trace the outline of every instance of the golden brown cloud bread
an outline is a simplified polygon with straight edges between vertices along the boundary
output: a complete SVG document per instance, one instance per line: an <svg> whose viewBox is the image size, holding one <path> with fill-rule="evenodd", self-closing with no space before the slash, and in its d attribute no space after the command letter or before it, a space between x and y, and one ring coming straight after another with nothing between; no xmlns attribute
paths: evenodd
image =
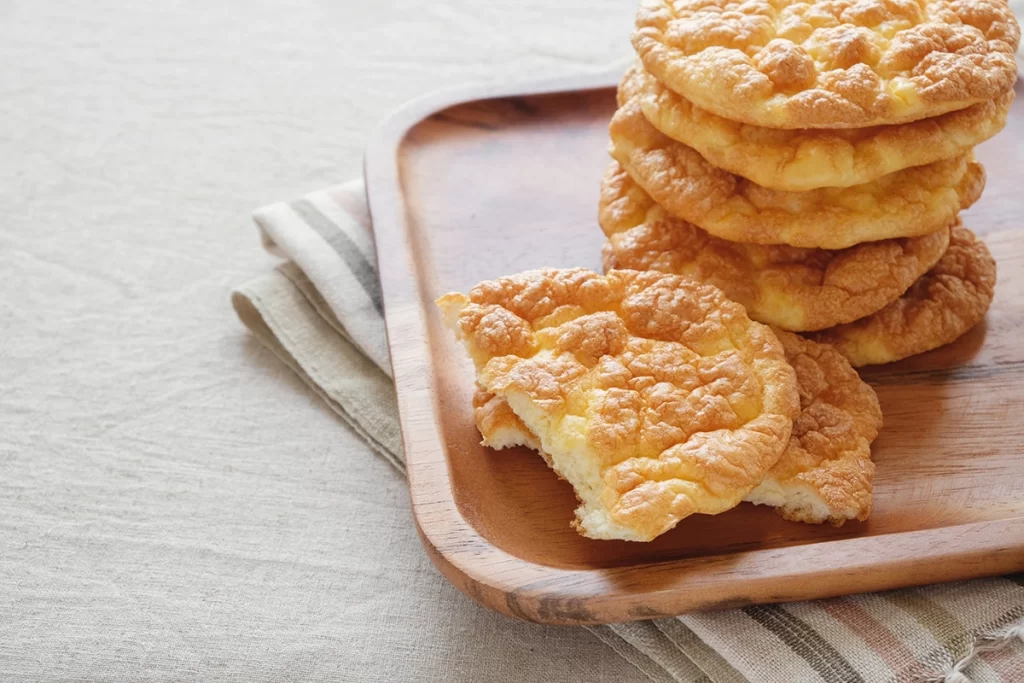
<svg viewBox="0 0 1024 683"><path fill-rule="evenodd" d="M787 360L795 370L801 408L785 451L758 486L746 496L747 501L776 507L779 514L788 520L812 523L830 522L837 526L849 519L865 520L870 513L874 466L871 460L870 446L882 425L882 416L877 396L836 349L781 330L775 330L784 347ZM530 445L551 465L551 456L541 450L536 438L500 397L482 391L478 392L480 403L489 407L488 411L477 410L475 417L485 445L500 448L510 445ZM492 418L494 412L505 416L499 422Z"/></svg>
<svg viewBox="0 0 1024 683"><path fill-rule="evenodd" d="M655 270L688 276L723 289L727 296L743 305L752 319L793 331L817 330L856 320L879 310L896 299L939 260L949 243L949 227L925 236L863 243L843 250L806 249L781 245L761 245L732 242L714 237L690 223L667 215L614 161L602 181L599 221L608 238L603 254L605 269Z"/></svg>
<svg viewBox="0 0 1024 683"><path fill-rule="evenodd" d="M824 187L846 187L866 183L891 173L964 154L1002 129L1014 96L1012 89L991 100L935 117L905 124L852 129L811 129L781 130L734 122L701 109L669 89L638 67L632 67L619 88L625 93L637 93L644 116L664 134L693 148L714 166L739 175L768 188L792 191L804 191Z"/></svg>
<svg viewBox="0 0 1024 683"><path fill-rule="evenodd" d="M833 348L778 329L777 336L784 346L787 360L795 370L801 406L789 443L783 455L761 483L745 499L751 502L774 506L782 517L791 521L814 523L830 522L837 527L849 519L865 520L870 513L874 465L871 460L870 446L882 426L882 414L875 391L864 382L841 354Z"/></svg>
<svg viewBox="0 0 1024 683"><path fill-rule="evenodd" d="M773 128L838 128L900 123L938 115L992 99L1011 88L1016 78L1015 55L1021 32L1005 0L815 0L808 2L773 2L757 0L644 0L637 16L633 44L647 71L701 108L732 120Z"/></svg>
<svg viewBox="0 0 1024 683"><path fill-rule="evenodd" d="M984 169L967 155L889 174L871 182L847 188L823 188L802 192L772 190L713 166L691 148L660 133L644 117L635 99L618 110L610 123L611 155L650 196L671 214L688 221L716 236L730 241L841 249L866 241L917 236L935 232L951 222L959 210L973 201L984 184Z"/></svg>
<svg viewBox="0 0 1024 683"><path fill-rule="evenodd" d="M717 514L738 504L782 455L799 406L793 370L785 360L782 346L770 328L750 320L740 306L714 287L656 272L613 271L604 277L582 269L561 270L545 269L481 283L467 295L449 294L437 300L447 322L463 341L478 370L479 387L505 400L550 457L555 471L572 484L581 502L575 525L582 535L602 539L651 540L693 513Z"/></svg>
<svg viewBox="0 0 1024 683"><path fill-rule="evenodd" d="M854 366L888 363L931 350L952 342L982 320L992 301L996 279L996 264L985 244L960 223L952 228L949 248L936 265L916 282L896 301L868 317L814 334L811 338L834 345Z"/></svg>

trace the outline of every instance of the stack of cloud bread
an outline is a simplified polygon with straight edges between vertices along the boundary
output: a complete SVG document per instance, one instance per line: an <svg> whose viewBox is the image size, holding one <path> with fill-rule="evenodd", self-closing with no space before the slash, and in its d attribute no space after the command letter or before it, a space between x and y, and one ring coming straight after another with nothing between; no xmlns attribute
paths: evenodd
<svg viewBox="0 0 1024 683"><path fill-rule="evenodd" d="M1005 0L939 0L923 3L894 0L821 0L814 2L703 0L646 0L638 12L633 42L639 58L619 86L619 108L610 125L612 163L603 181L599 221L608 238L604 253L606 268L652 269L687 275L717 286L746 307L750 318L833 344L855 366L890 362L950 343L982 319L992 299L996 267L985 245L960 221L959 212L980 198L985 172L972 156L973 147L1002 130L1013 96L1019 28Z"/></svg>
<svg viewBox="0 0 1024 683"><path fill-rule="evenodd" d="M809 3L713 0L650 0L641 7L633 42L640 59L619 86L619 108L610 124L612 158L601 187L599 222L606 235L604 276L582 269L532 271L481 283L467 294L449 293L438 300L446 322L463 342L476 367L475 420L487 447L530 447L573 486L580 503L573 526L583 535L597 539L652 540L691 514L719 514L745 501L774 506L785 519L815 523L867 519L874 471L870 449L883 421L877 397L852 366L889 362L948 344L982 319L992 299L996 266L987 249L962 223L958 214L981 196L985 176L971 149L1003 128L1013 96L1019 28L1003 0L832 0Z"/></svg>

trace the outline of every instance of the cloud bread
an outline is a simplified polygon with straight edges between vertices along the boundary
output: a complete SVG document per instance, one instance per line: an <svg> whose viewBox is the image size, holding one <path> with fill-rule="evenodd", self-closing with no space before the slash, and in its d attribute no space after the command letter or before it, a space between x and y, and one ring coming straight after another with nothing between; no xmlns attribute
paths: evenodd
<svg viewBox="0 0 1024 683"><path fill-rule="evenodd" d="M841 250L861 242L922 235L935 232L951 222L959 210L976 200L984 185L984 170L968 155L899 171L864 184L848 188L824 188L803 192L772 190L713 166L691 148L660 133L644 117L635 99L616 111L609 128L612 140L610 154L648 194L671 214L696 225L715 236L731 241Z"/></svg>
<svg viewBox="0 0 1024 683"><path fill-rule="evenodd" d="M1012 88L995 98L960 110L906 124L852 129L812 129L782 130L734 122L701 109L666 87L635 65L627 73L620 87L620 99L627 101L635 94L646 119L664 134L693 148L711 164L768 188L791 191L805 191L823 187L846 187L866 183L900 170L962 155L1000 131L1004 126L1014 95Z"/></svg>
<svg viewBox="0 0 1024 683"><path fill-rule="evenodd" d="M787 360L795 370L801 406L789 443L783 455L762 481L745 499L750 502L774 506L782 517L791 521L814 523L829 522L838 527L850 519L865 520L870 514L874 465L871 460L870 446L882 426L882 414L875 391L864 382L841 354L833 348L778 329L777 336L784 346Z"/></svg>
<svg viewBox="0 0 1024 683"><path fill-rule="evenodd" d="M784 347L787 362L794 368L801 405L790 439L782 456L745 500L775 507L781 516L791 521L840 525L850 519L865 520L870 513L874 465L871 460L870 446L881 428L882 416L878 400L872 388L862 380L846 359L831 346L817 343L788 332L776 329L776 335ZM551 457L536 444L536 438L500 397L481 391L481 402L508 416L498 425L479 411L475 414L484 444L498 449L511 445L527 445L537 451L551 466Z"/></svg>
<svg viewBox="0 0 1024 683"><path fill-rule="evenodd" d="M656 270L688 276L723 289L727 296L743 305L752 319L796 331L818 330L855 320L879 310L899 297L908 287L936 263L949 245L949 227L925 236L863 243L843 250L806 249L781 245L761 245L732 242L717 238L687 222L667 215L622 169L617 162L612 162L602 182L599 221L608 238L604 251L604 269Z"/></svg>
<svg viewBox="0 0 1024 683"><path fill-rule="evenodd" d="M794 373L785 359L782 346L770 328L750 320L740 305L727 299L719 289L680 277L653 272L613 271L604 277L583 269L542 269L479 284L467 295L450 293L437 300L447 323L461 337L477 369L480 388L505 400L550 458L555 471L572 484L581 502L574 527L585 537L649 541L693 513L716 514L737 505L783 454L799 404Z"/></svg>
<svg viewBox="0 0 1024 683"><path fill-rule="evenodd" d="M731 120L774 128L839 128L901 123L939 115L992 99L1011 88L1016 78L1015 55L1021 32L1005 0L812 0L808 2L753 0L644 0L637 16L633 44L648 72L701 108Z"/></svg>
<svg viewBox="0 0 1024 683"><path fill-rule="evenodd" d="M985 244L959 222L951 230L950 245L938 263L907 290L899 299L868 317L814 334L812 339L834 345L855 367L891 362L934 349L954 341L982 320L992 301L996 279L996 264Z"/></svg>

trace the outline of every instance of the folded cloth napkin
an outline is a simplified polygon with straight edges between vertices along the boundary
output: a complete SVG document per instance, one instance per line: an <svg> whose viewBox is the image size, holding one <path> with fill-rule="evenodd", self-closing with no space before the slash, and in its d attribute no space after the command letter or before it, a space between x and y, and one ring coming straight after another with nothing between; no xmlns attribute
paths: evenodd
<svg viewBox="0 0 1024 683"><path fill-rule="evenodd" d="M654 681L733 683L821 683L943 681L951 683L1024 682L1024 574L881 593L781 605L769 605L591 628L592 632ZM388 355L372 231L361 182L354 182L260 209L254 216L266 248L288 259L272 273L240 287L232 294L235 310L254 335L294 371L368 444L402 472L405 468Z"/></svg>

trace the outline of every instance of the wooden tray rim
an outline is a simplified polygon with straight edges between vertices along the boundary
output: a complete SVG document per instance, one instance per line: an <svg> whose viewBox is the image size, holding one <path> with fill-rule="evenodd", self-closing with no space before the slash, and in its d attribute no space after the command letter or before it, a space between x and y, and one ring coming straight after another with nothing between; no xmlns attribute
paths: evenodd
<svg viewBox="0 0 1024 683"><path fill-rule="evenodd" d="M423 290L416 255L412 253L398 163L398 152L409 131L427 117L454 106L482 100L571 93L616 87L621 69L612 72L512 85L469 85L437 91L408 102L382 121L369 137L364 162L367 200L373 222L386 323L414 520L427 553L444 576L475 601L509 616L540 623L571 625L612 623L763 603L822 598L1003 574L1024 567L1024 516L919 530L599 569L566 569L527 562L494 546L462 517L455 501L442 438L438 431L433 372L422 372L432 364L425 314L432 304ZM396 257L385 269L380 259L381 252ZM883 548L891 550L887 560L876 559ZM742 590L731 587L742 576Z"/></svg>

